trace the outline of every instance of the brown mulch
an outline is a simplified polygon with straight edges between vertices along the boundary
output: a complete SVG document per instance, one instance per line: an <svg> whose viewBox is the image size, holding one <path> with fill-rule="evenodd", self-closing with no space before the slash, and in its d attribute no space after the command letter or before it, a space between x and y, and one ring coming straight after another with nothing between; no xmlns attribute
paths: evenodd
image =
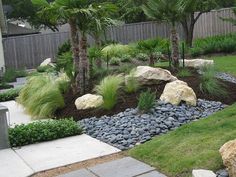
<svg viewBox="0 0 236 177"><path fill-rule="evenodd" d="M157 93L156 94L157 98L159 98L163 91L166 83L165 82L161 82L157 85L155 85L143 87L136 93L130 94L125 93L124 91L120 91L120 94L117 105L111 110L110 111L102 109L81 110L77 110L74 103L76 99L80 96L78 95L73 95L71 91L64 95L66 107L62 109L57 111L55 116L58 118L65 118L72 117L76 120L80 120L82 119L97 116L95 117L100 117L104 115L113 115L123 111L128 108L133 108L137 107L138 99L139 94L143 91L149 89ZM214 96L204 93L203 94L200 90L200 76L195 70L191 69L191 71L193 75L189 77L178 78L184 81L188 83L188 84L195 92L198 98L214 101L219 101L223 103L228 105L232 104L236 102L236 84L220 80L219 81L223 84L228 94L227 98L221 96L223 95ZM172 71L172 74L175 75L176 71Z"/></svg>

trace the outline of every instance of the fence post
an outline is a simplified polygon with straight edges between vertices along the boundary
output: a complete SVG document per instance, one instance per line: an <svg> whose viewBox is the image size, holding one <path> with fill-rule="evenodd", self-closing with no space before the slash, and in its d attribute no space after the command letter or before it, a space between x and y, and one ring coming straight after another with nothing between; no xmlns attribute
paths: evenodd
<svg viewBox="0 0 236 177"><path fill-rule="evenodd" d="M8 112L8 108L4 106L0 105L0 149L3 149L10 148L9 140L8 135L8 130L7 117L6 113Z"/></svg>

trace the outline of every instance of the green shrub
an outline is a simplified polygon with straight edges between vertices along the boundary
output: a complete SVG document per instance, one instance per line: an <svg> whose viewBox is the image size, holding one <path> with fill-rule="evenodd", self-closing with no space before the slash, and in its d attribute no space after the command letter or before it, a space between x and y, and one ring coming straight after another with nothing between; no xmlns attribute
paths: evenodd
<svg viewBox="0 0 236 177"><path fill-rule="evenodd" d="M123 55L122 55L120 59L121 62L131 62L132 58L131 55L127 54Z"/></svg>
<svg viewBox="0 0 236 177"><path fill-rule="evenodd" d="M3 81L1 82L0 83L0 89L9 89L14 87L14 86L7 83Z"/></svg>
<svg viewBox="0 0 236 177"><path fill-rule="evenodd" d="M216 76L216 72L214 68L215 67L210 66L206 66L201 68L201 77L200 90L204 93L220 97L225 97L227 96L227 92L223 84L219 82L215 76Z"/></svg>
<svg viewBox="0 0 236 177"><path fill-rule="evenodd" d="M195 57L196 57L203 54L220 53L228 53L235 52L236 50L236 33L231 33L233 34L222 35L209 37L202 39L196 39L193 43L193 45L194 47L190 49L190 54Z"/></svg>
<svg viewBox="0 0 236 177"><path fill-rule="evenodd" d="M142 112L146 112L148 111L154 106L156 97L155 93L151 93L151 92L149 89L148 91L141 93L138 100L138 109Z"/></svg>
<svg viewBox="0 0 236 177"><path fill-rule="evenodd" d="M9 137L10 143L12 147L17 147L40 142L53 140L57 139L71 136L78 135L82 133L82 130L80 126L72 119L64 119L60 120L52 120L38 121L27 124L16 125L14 128L9 128Z"/></svg>
<svg viewBox="0 0 236 177"><path fill-rule="evenodd" d="M34 76L30 78L26 84L21 90L18 98L17 99L18 102L24 106L26 111L35 118L47 118L53 116L54 112L58 109L64 107L64 99L62 95L62 91L60 89L61 80L59 83L56 78L49 75L43 75L41 76Z"/></svg>
<svg viewBox="0 0 236 177"><path fill-rule="evenodd" d="M15 89L10 89L1 93L0 94L0 102L8 101L13 100L17 97L18 97L20 90L20 88L13 88Z"/></svg>
<svg viewBox="0 0 236 177"><path fill-rule="evenodd" d="M37 72L41 73L48 72L49 73L50 72L54 72L55 70L52 66L48 65L44 66L38 66L37 68Z"/></svg>
<svg viewBox="0 0 236 177"><path fill-rule="evenodd" d="M132 71L126 79L125 88L125 89L127 93L132 93L136 92L139 88L140 87L139 83L134 76L134 75Z"/></svg>
<svg viewBox="0 0 236 177"><path fill-rule="evenodd" d="M16 80L16 78L21 77L25 77L27 76L27 72L24 70L17 70L10 68L11 69L7 69L4 74L3 79L4 82L15 82Z"/></svg>
<svg viewBox="0 0 236 177"><path fill-rule="evenodd" d="M178 77L187 77L192 76L192 75L191 71L187 68L182 68L178 71L177 76Z"/></svg>
<svg viewBox="0 0 236 177"><path fill-rule="evenodd" d="M138 51L142 50L141 51L146 53L147 50L152 50L153 53L155 51L160 52L164 54L168 54L168 46L170 46L170 43L168 39L157 38L155 39L149 39L137 42L136 48L140 50Z"/></svg>
<svg viewBox="0 0 236 177"><path fill-rule="evenodd" d="M117 103L118 91L120 89L124 79L123 78L122 76L118 75L112 75L105 77L100 83L100 84L95 87L95 89L96 93L102 96L103 96L104 103L103 106L104 109L111 110L116 104Z"/></svg>
<svg viewBox="0 0 236 177"><path fill-rule="evenodd" d="M68 79L73 80L75 76L74 75L74 65L73 61L72 52L68 51L70 52L66 52L57 57L56 65L56 69L58 72L62 71L66 73L66 75L70 78Z"/></svg>
<svg viewBox="0 0 236 177"><path fill-rule="evenodd" d="M110 65L120 65L120 58L116 57L112 57L109 62Z"/></svg>
<svg viewBox="0 0 236 177"><path fill-rule="evenodd" d="M136 58L141 61L148 61L149 59L148 55L144 53L140 53L136 55Z"/></svg>
<svg viewBox="0 0 236 177"><path fill-rule="evenodd" d="M122 73L129 74L131 71L135 66L131 64L123 64L125 65L121 65L118 69L118 73Z"/></svg>
<svg viewBox="0 0 236 177"><path fill-rule="evenodd" d="M102 49L102 54L104 57L105 59L108 55L109 58L116 57L120 57L122 53L123 54L127 54L131 51L131 47L128 45L116 44L112 44L110 45L109 45Z"/></svg>
<svg viewBox="0 0 236 177"><path fill-rule="evenodd" d="M193 47L195 48L190 48L190 52L191 56L195 57L199 56L203 54L203 50L199 47Z"/></svg>
<svg viewBox="0 0 236 177"><path fill-rule="evenodd" d="M65 42L60 46L59 45L57 54L58 56L63 54L64 53L72 51L71 50L71 45L69 40Z"/></svg>

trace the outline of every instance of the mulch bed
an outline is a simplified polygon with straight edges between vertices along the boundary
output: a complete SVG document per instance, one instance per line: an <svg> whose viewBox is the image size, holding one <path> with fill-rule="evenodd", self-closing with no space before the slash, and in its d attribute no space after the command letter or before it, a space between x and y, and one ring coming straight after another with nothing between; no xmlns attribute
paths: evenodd
<svg viewBox="0 0 236 177"><path fill-rule="evenodd" d="M123 111L128 108L133 108L137 107L138 99L139 94L143 91L150 89L156 93L158 99L161 95L163 91L166 84L166 82L161 82L157 85L155 85L143 87L136 93L132 94L128 94L123 91L120 91L120 94L117 105L111 110L109 111L102 109L79 110L77 110L74 103L75 101L79 96L80 95L73 95L71 91L64 95L66 107L62 109L57 111L55 116L58 118L67 118L72 117L76 120L80 120L82 119L97 116L95 117L100 117L104 115L110 116L118 113ZM219 101L223 103L228 105L232 104L236 102L236 84L220 80L219 80L224 86L228 93L228 96L225 98L221 97L221 95L217 96L214 96L204 93L201 92L199 87L200 83L200 76L196 71L192 69L193 76L180 78L179 76L179 79L188 83L189 86L193 89L196 94L198 99L199 98L214 101ZM176 71L172 71L172 74L175 75Z"/></svg>

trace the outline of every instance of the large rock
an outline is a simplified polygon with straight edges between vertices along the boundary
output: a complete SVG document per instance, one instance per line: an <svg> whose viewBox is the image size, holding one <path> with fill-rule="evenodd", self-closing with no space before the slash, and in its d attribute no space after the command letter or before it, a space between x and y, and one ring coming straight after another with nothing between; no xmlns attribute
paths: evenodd
<svg viewBox="0 0 236 177"><path fill-rule="evenodd" d="M188 86L187 83L179 80L174 81L169 83L167 83L161 96L160 99L161 100L165 102L170 103L174 105L179 105L181 101L183 101L190 105L195 106L197 101L196 95L193 90L193 89Z"/></svg>
<svg viewBox="0 0 236 177"><path fill-rule="evenodd" d="M75 102L75 105L78 110L83 110L87 109L96 108L102 105L103 103L103 97L99 95L86 94L81 97L77 98Z"/></svg>
<svg viewBox="0 0 236 177"><path fill-rule="evenodd" d="M214 61L213 60L199 59L190 59L192 60L186 59L185 62L185 66L187 67L191 67L199 69L205 66L212 66L214 65Z"/></svg>
<svg viewBox="0 0 236 177"><path fill-rule="evenodd" d="M216 177L216 175L213 171L200 169L198 170L193 170L192 172L192 176L195 177Z"/></svg>
<svg viewBox="0 0 236 177"><path fill-rule="evenodd" d="M48 66L52 66L53 64L52 63L52 59L50 58L48 58L44 60L40 65L41 67Z"/></svg>
<svg viewBox="0 0 236 177"><path fill-rule="evenodd" d="M224 144L220 149L220 153L222 157L224 165L227 167L229 174L230 177L236 177L236 139L231 141L230 141Z"/></svg>
<svg viewBox="0 0 236 177"><path fill-rule="evenodd" d="M142 85L148 85L157 84L161 81L174 81L178 79L174 76L167 70L160 68L156 68L148 66L138 66L132 73L132 77L133 77ZM131 78L131 75L127 75L125 80L127 81L130 76Z"/></svg>

